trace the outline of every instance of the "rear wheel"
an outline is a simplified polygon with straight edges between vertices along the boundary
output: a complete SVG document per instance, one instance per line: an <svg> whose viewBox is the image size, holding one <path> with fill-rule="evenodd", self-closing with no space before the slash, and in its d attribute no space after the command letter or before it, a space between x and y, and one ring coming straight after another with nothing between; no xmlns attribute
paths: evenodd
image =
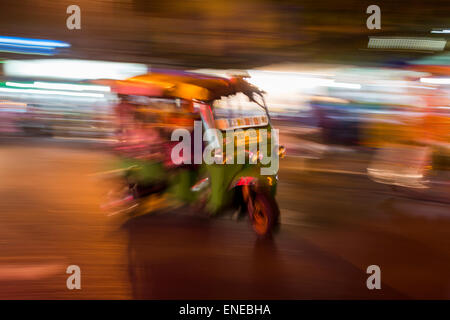
<svg viewBox="0 0 450 320"><path fill-rule="evenodd" d="M244 189L244 199L247 198L247 206L252 226L257 235L262 238L266 238L271 236L274 229L278 226L279 220L279 209L276 201L273 196L266 192L262 190L251 190L246 196L245 194L248 190L246 192Z"/></svg>

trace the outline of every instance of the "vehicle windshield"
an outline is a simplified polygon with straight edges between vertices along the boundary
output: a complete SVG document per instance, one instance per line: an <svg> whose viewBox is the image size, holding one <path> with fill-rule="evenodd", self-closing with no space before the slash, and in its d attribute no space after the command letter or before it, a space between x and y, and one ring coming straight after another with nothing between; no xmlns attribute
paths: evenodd
<svg viewBox="0 0 450 320"><path fill-rule="evenodd" d="M220 99L214 101L213 106L213 111L216 122L216 126L220 129L229 129L241 127L263 126L268 124L268 120L269 118L265 108L261 105L253 101L250 101L248 97L242 93L231 96L223 97Z"/></svg>

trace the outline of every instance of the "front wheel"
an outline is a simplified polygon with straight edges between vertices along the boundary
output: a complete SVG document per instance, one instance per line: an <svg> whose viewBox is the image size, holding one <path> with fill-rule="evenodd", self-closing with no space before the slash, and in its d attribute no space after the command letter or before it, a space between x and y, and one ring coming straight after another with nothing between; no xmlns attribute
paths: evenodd
<svg viewBox="0 0 450 320"><path fill-rule="evenodd" d="M260 190L254 190L250 191L250 193L248 189L244 191L244 199L247 198L247 206L251 223L254 230L260 238L267 238L271 236L276 227L278 227L280 214L278 205L276 201L272 195L267 192ZM245 195L246 191L249 194Z"/></svg>

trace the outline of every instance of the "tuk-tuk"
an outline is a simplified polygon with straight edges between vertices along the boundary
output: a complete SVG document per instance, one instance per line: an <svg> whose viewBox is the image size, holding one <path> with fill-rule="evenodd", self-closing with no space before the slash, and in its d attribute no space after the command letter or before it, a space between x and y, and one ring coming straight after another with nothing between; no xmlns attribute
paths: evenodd
<svg viewBox="0 0 450 320"><path fill-rule="evenodd" d="M245 80L245 76L219 77L182 71L153 70L149 73L113 83L112 90L118 94L120 101L116 108L118 133L118 143L115 148L120 159L126 192L119 197L109 202L108 207L126 207L128 212L134 212L144 199L156 194L163 194L170 199L189 205L212 216L227 212L235 213L239 219L248 215L256 233L262 237L270 236L279 221L279 209L275 199L278 176L278 160L284 156L285 148L278 146L278 131L272 128L268 109L264 100L263 92Z"/></svg>

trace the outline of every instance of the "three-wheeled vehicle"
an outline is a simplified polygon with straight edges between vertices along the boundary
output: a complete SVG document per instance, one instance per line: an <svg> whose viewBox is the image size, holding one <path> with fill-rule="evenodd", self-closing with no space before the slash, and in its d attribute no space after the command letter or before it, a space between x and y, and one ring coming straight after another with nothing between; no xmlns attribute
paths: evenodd
<svg viewBox="0 0 450 320"><path fill-rule="evenodd" d="M120 162L123 186L111 193L105 207L116 212L135 212L140 208L149 209L143 205L144 200L157 194L176 202L189 205L212 216L226 212L235 214L239 218L248 216L257 235L261 237L269 237L278 224L280 212L275 198L278 178L278 160L284 156L285 148L278 146L278 131L271 126L269 113L263 97L263 92L245 80L245 76L220 77L181 71L154 70L150 73L114 83L113 88L121 102L116 106L118 142L115 148Z"/></svg>

